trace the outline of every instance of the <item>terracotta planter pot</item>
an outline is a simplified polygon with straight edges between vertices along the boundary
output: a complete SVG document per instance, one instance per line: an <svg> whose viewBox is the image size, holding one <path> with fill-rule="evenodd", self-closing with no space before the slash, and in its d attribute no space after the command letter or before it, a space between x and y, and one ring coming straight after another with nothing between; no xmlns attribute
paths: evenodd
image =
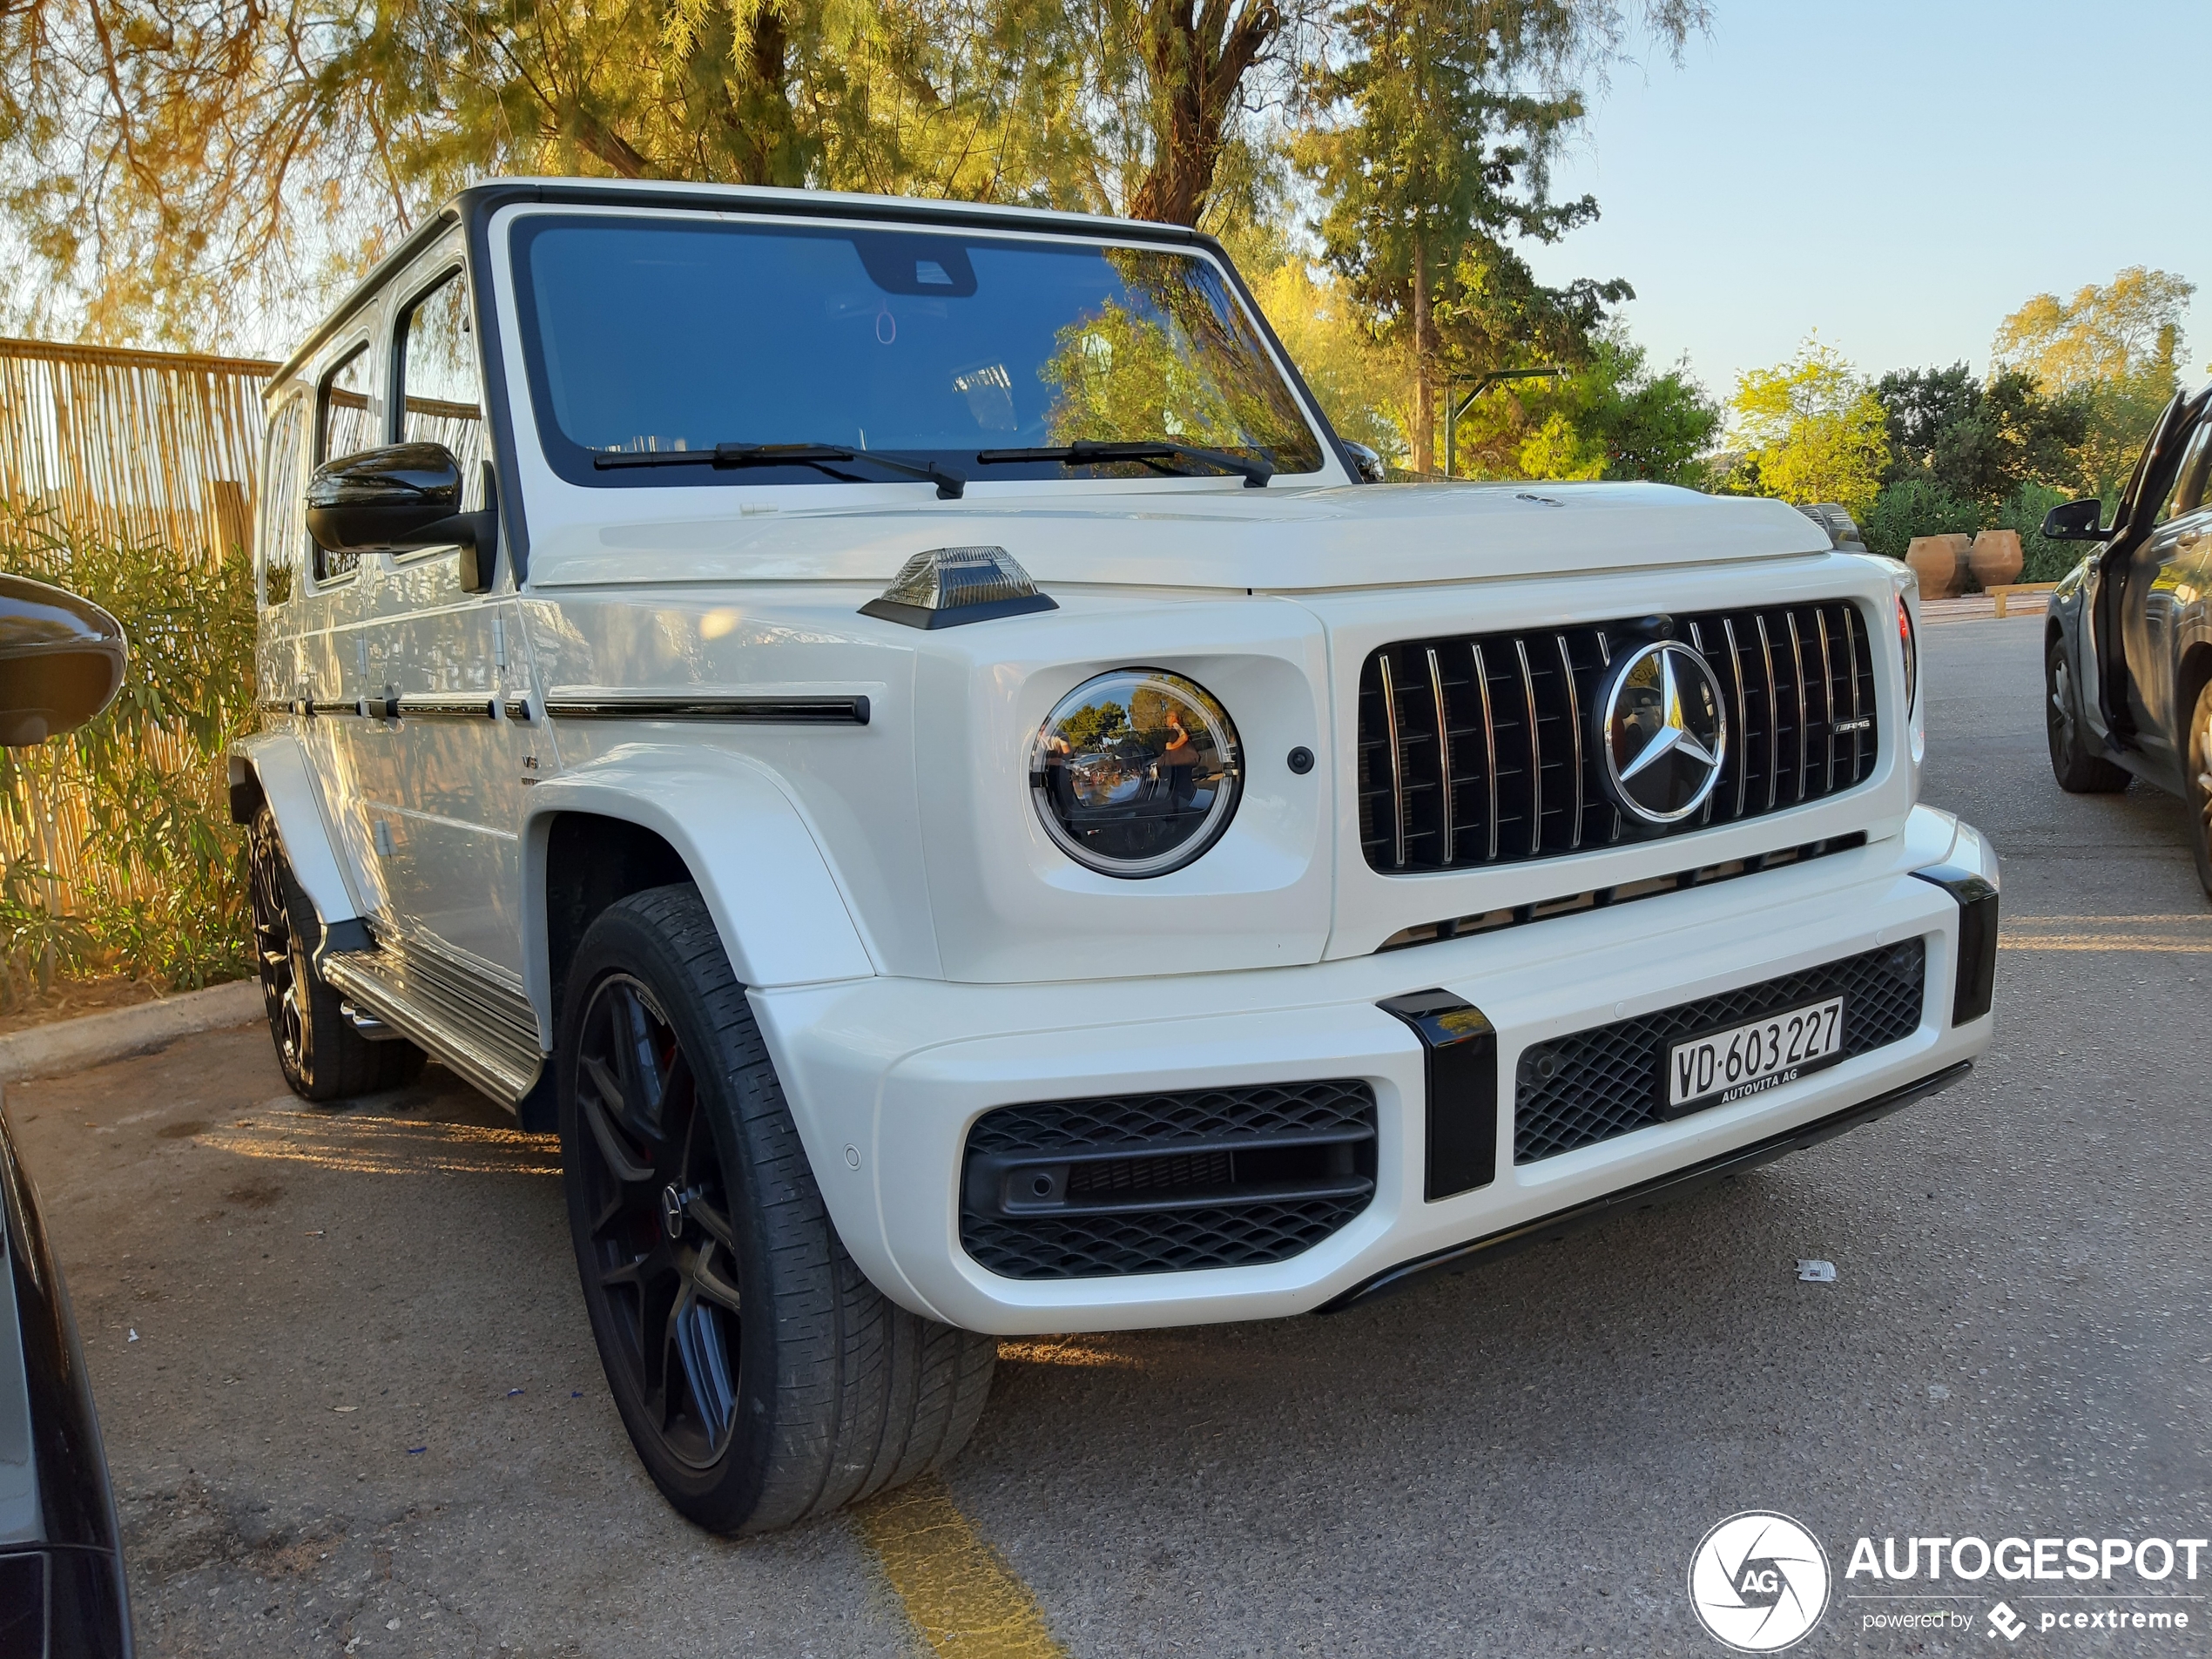
<svg viewBox="0 0 2212 1659"><path fill-rule="evenodd" d="M1984 590L2017 581L2023 568L2024 559L2020 533L2010 529L1984 529L1974 537L1968 556L1968 564L1975 578Z"/></svg>
<svg viewBox="0 0 2212 1659"><path fill-rule="evenodd" d="M1905 561L1919 577L1922 597L1929 599L1949 597L1957 593L1962 584L1971 538L1963 533L1912 538L1909 545Z"/></svg>

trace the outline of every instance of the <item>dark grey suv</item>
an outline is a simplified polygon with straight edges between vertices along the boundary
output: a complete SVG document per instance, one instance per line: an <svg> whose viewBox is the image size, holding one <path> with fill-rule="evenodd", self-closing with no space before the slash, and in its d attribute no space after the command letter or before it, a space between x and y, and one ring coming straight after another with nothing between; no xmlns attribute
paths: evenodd
<svg viewBox="0 0 2212 1659"><path fill-rule="evenodd" d="M2212 388L2176 395L2160 416L2107 526L2094 499L2054 509L2043 528L2047 538L2098 543L2059 586L2051 604L2046 644L2047 712L2052 765L2060 786L2076 792L2117 792L2137 776L2183 797L2199 877L2212 896Z"/></svg>

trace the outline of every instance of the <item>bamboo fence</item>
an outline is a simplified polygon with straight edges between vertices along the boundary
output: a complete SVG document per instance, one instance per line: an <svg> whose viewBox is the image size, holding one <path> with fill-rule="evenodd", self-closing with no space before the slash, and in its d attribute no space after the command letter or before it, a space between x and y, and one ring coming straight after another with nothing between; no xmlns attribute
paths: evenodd
<svg viewBox="0 0 2212 1659"><path fill-rule="evenodd" d="M123 349L0 338L0 499L21 506L43 502L65 523L118 539L158 542L217 559L243 556L251 540L257 461L263 428L261 388L277 365L259 360Z"/></svg>
<svg viewBox="0 0 2212 1659"><path fill-rule="evenodd" d="M256 496L256 471L264 425L261 393L276 364L251 359L145 351L0 338L0 502L17 511L45 509L71 531L108 541L160 543L176 551L181 566L250 557ZM49 914L69 914L89 885L145 897L146 872L96 868L84 846L89 823L81 791L72 792L64 772L49 793L24 774L0 820L6 842L7 858L28 855L51 873L41 885ZM186 755L181 742L157 761L174 766Z"/></svg>

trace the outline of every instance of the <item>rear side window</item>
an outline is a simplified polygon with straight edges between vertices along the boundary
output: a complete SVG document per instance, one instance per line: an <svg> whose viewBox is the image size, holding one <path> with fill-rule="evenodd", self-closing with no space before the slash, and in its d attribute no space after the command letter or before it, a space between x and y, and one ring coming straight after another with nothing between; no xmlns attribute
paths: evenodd
<svg viewBox="0 0 2212 1659"><path fill-rule="evenodd" d="M2212 419L2199 425L2180 469L2168 516L2178 516L2195 511L2206 504L2208 482L2212 482L2207 473L2212 473Z"/></svg>
<svg viewBox="0 0 2212 1659"><path fill-rule="evenodd" d="M369 393L369 354L365 342L324 375L320 387L315 463L374 447L380 439L373 427Z"/></svg>
<svg viewBox="0 0 2212 1659"><path fill-rule="evenodd" d="M307 542L304 521L305 458L308 403L302 392L287 400L273 417L268 428L260 504L258 545L263 603L273 607L287 603L297 589L300 558Z"/></svg>
<svg viewBox="0 0 2212 1659"><path fill-rule="evenodd" d="M366 341L325 374L318 386L315 464L376 446L381 436L374 428L369 395L369 353ZM317 547L315 576L320 582L350 577L357 565L357 554L334 553Z"/></svg>
<svg viewBox="0 0 2212 1659"><path fill-rule="evenodd" d="M459 461L464 482L464 511L482 506L484 445L481 383L465 273L455 268L415 298L404 312L395 338L401 400L401 438L407 442L435 442L447 447Z"/></svg>

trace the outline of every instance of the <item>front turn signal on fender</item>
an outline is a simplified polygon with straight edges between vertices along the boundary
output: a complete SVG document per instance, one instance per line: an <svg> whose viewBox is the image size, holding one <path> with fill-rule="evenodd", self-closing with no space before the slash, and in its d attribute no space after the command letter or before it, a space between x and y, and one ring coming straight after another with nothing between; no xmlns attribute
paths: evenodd
<svg viewBox="0 0 2212 1659"><path fill-rule="evenodd" d="M999 617L1058 609L1056 603L1039 591L1025 570L1004 549L995 547L961 547L930 550L910 557L882 595L860 607L860 614L926 630L956 626Z"/></svg>

